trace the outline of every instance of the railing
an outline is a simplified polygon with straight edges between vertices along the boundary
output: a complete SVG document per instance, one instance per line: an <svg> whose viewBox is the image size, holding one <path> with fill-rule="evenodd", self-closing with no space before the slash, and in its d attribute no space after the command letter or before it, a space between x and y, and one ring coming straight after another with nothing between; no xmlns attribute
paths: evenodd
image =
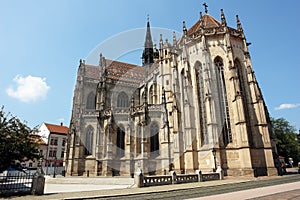
<svg viewBox="0 0 300 200"><path fill-rule="evenodd" d="M0 194L15 193L19 193L19 192L23 193L27 193L30 194L31 192L33 179L34 175L32 174L27 174L23 172L20 172L18 173L3 175L0 176Z"/></svg>
<svg viewBox="0 0 300 200"><path fill-rule="evenodd" d="M188 183L195 182L199 182L198 177L200 176L196 174L186 174L188 175L184 174L182 175L181 173L180 175L176 175L176 182L177 184L182 183Z"/></svg>
<svg viewBox="0 0 300 200"><path fill-rule="evenodd" d="M221 168L214 172L206 173L202 173L199 169L198 171L197 169L195 174L178 174L178 175L173 171L170 172L170 175L150 176L144 176L142 172L139 170L136 174L135 179L135 183L136 187L142 187L153 186L164 185L175 184L186 183L199 182L217 180L221 180L224 178L222 169Z"/></svg>
<svg viewBox="0 0 300 200"><path fill-rule="evenodd" d="M144 183L142 184L146 187L149 186L166 185L172 184L172 176L162 175L164 176L145 176L143 181Z"/></svg>
<svg viewBox="0 0 300 200"><path fill-rule="evenodd" d="M202 176L202 181L206 181L219 180L220 178L220 174L216 172L212 173L203 173Z"/></svg>
<svg viewBox="0 0 300 200"><path fill-rule="evenodd" d="M16 171L4 171L6 172L0 174L0 196L5 196L25 194L40 195L44 193L45 178L44 177L39 171L35 171L34 173L30 173L33 171L24 172Z"/></svg>

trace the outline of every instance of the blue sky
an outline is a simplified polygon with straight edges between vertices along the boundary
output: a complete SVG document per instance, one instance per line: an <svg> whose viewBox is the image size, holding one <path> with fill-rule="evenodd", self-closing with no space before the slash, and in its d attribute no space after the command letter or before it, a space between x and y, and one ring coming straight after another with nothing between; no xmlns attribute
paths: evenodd
<svg viewBox="0 0 300 200"><path fill-rule="evenodd" d="M150 17L151 26L163 28L182 32L182 21L186 21L187 27L191 27L199 18L199 12L204 10L202 5L205 1L195 0L182 1L176 0L153 0L149 1L131 0L96 0L80 1L76 0L52 1L19 1L0 1L1 8L0 17L0 67L2 75L0 81L0 105L5 105L5 111L11 113L28 122L29 127L33 127L45 122L58 124L63 120L65 125L69 125L71 113L73 92L79 60L87 58L94 49L112 36L131 30L145 27L148 13ZM229 26L236 27L235 14L239 15L248 41L252 43L250 50L253 66L256 75L270 113L273 118L283 117L300 130L300 94L299 90L300 82L300 67L298 62L300 41L300 32L298 12L300 8L300 1L294 0L281 1L277 0L254 0L250 1L230 0L223 1L207 0L209 13L220 21L220 9L223 8ZM141 63L140 56L128 56L123 59L137 64ZM153 38L158 41L160 35L152 34Z"/></svg>

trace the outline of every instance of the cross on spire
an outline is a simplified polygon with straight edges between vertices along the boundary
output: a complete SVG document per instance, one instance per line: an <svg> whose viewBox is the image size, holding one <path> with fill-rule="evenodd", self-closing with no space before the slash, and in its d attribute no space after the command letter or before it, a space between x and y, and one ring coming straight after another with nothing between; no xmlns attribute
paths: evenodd
<svg viewBox="0 0 300 200"><path fill-rule="evenodd" d="M203 5L205 9L205 13L208 13L208 8L207 10L208 6L206 3L207 2L203 3Z"/></svg>

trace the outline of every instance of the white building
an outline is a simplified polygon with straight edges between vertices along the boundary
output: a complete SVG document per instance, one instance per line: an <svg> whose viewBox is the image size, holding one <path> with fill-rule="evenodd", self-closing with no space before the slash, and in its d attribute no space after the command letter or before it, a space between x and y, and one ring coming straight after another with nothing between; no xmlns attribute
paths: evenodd
<svg viewBox="0 0 300 200"><path fill-rule="evenodd" d="M48 123L44 123L40 126L38 135L39 134L47 144L47 150L45 158L45 165L48 166L57 166L55 167L63 166L64 157L67 140L68 128L61 123L61 125L50 124Z"/></svg>

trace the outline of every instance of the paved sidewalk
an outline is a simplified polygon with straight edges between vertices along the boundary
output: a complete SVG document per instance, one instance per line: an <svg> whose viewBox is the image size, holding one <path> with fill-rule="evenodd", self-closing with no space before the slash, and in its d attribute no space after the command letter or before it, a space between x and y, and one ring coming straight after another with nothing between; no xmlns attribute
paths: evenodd
<svg viewBox="0 0 300 200"><path fill-rule="evenodd" d="M32 195L16 197L9 197L9 199L23 200L24 199L32 200L55 199L74 199L100 197L110 197L123 195L126 196L134 194L153 194L168 191L182 190L187 190L190 188L197 188L235 183L241 183L246 182L273 179L280 179L288 176L277 176L269 177L260 177L256 178L252 177L227 177L223 180L203 182L170 185L150 187L140 188L133 188L133 179L120 177L108 178L100 177L102 178L73 177L69 177L65 178L63 177L52 179L54 178L47 178L46 180L45 195L41 196L32 196ZM249 198L255 198L254 196Z"/></svg>
<svg viewBox="0 0 300 200"><path fill-rule="evenodd" d="M203 187L221 185L225 184L245 182L255 180L263 180L272 178L276 179L281 177L277 176L275 177L261 177L257 178L249 177L242 177L238 179L233 177L227 177L223 180L203 182L192 183L182 184L169 185L149 187L139 188L112 189L106 190L83 191L79 192L69 192L46 194L42 196L34 196L30 195L26 196L9 198L11 199L20 200L41 200L45 199L49 200L54 199L74 199L100 197L109 197L113 196L126 195L146 193L161 192L177 190L184 189L199 187ZM94 178L98 179L98 183L105 178ZM88 182L90 178L82 178L87 182ZM65 184L61 184L62 189ZM59 181L58 179L54 181ZM53 181L55 180L50 180Z"/></svg>

